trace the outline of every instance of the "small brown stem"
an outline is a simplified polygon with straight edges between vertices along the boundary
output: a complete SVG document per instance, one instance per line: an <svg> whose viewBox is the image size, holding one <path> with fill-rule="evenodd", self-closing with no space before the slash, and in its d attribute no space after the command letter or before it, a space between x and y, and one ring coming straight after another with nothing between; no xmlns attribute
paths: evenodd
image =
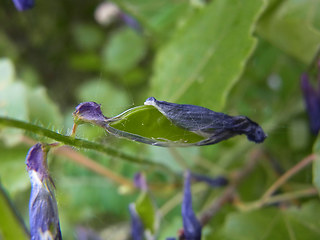
<svg viewBox="0 0 320 240"><path fill-rule="evenodd" d="M289 170L282 175L265 193L262 197L262 202L267 201L268 198L282 185L290 178L295 174L301 170L313 161L316 157L313 153L305 158Z"/></svg>

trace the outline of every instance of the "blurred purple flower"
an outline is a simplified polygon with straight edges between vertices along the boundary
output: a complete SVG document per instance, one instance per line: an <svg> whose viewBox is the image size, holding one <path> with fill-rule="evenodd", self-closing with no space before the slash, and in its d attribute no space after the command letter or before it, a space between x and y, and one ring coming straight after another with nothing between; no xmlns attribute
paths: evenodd
<svg viewBox="0 0 320 240"><path fill-rule="evenodd" d="M191 175L189 171L188 170L185 174L184 190L184 194L183 199L181 210L182 210L183 226L183 235L180 239L193 240L201 240L201 234L202 228L200 223L196 217L196 216L192 208L192 199L190 181L191 183Z"/></svg>
<svg viewBox="0 0 320 240"><path fill-rule="evenodd" d="M129 205L129 210L131 218L131 235L133 240L143 240L144 238L144 227L142 222L136 210L134 202Z"/></svg>
<svg viewBox="0 0 320 240"><path fill-rule="evenodd" d="M143 191L147 191L148 189L148 188L145 176L143 173L139 172L140 173L135 174L134 179L134 184L135 186Z"/></svg>
<svg viewBox="0 0 320 240"><path fill-rule="evenodd" d="M54 186L47 169L47 160L46 158L47 152L42 144L38 143L29 150L26 159L26 163L31 183L31 193L29 205L30 232L32 240L49 239L53 239L57 240L62 239L59 221L57 204L54 193Z"/></svg>
<svg viewBox="0 0 320 240"><path fill-rule="evenodd" d="M319 61L318 84L317 89L313 88L309 80L309 78L307 74L303 74L301 77L301 86L304 97L306 108L309 118L311 132L315 135L317 135L320 129L320 63Z"/></svg>
<svg viewBox="0 0 320 240"><path fill-rule="evenodd" d="M101 240L101 239L98 234L99 233L94 232L92 229L80 226L79 225L76 229L76 235L77 235L76 239L79 240Z"/></svg>
<svg viewBox="0 0 320 240"><path fill-rule="evenodd" d="M100 105L94 102L83 102L85 103L80 103L76 108L76 109L73 114L75 122L85 122L92 123L100 125L103 125L106 119L107 119L102 113Z"/></svg>
<svg viewBox="0 0 320 240"><path fill-rule="evenodd" d="M15 6L18 11L24 11L30 9L34 6L34 0L13 0Z"/></svg>
<svg viewBox="0 0 320 240"><path fill-rule="evenodd" d="M214 178L203 175L192 173L191 172L191 176L194 180L204 182L211 186L212 187L220 187L224 186L228 184L228 180L224 177L222 176Z"/></svg>
<svg viewBox="0 0 320 240"><path fill-rule="evenodd" d="M126 25L135 30L138 32L141 32L142 30L142 29L139 23L136 19L129 15L123 12L122 11L119 15L122 20Z"/></svg>

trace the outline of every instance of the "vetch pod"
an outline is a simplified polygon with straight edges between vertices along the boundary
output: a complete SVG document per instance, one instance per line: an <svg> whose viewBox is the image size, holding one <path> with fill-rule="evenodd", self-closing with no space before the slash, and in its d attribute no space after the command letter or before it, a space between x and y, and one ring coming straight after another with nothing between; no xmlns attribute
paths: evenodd
<svg viewBox="0 0 320 240"><path fill-rule="evenodd" d="M47 151L43 145L38 143L29 150L26 159L26 163L31 183L31 193L29 205L30 232L32 240L36 240L51 239L58 240L62 239L59 221L57 204L54 193L54 185L52 180L48 172L47 167L47 158L46 160Z"/></svg>
<svg viewBox="0 0 320 240"><path fill-rule="evenodd" d="M145 101L144 105L151 105L155 107L175 125L187 130L193 132L206 138L195 145L207 145L214 144L240 134L245 134L249 140L258 143L262 143L267 136L259 125L245 116L230 116L226 114L213 111L209 109L200 106L184 104L179 104L156 100L154 97L150 97Z"/></svg>

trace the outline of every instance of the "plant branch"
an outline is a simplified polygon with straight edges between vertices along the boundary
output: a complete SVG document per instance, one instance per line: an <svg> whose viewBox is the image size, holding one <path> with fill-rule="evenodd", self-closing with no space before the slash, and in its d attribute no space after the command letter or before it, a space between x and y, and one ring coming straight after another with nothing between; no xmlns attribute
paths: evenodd
<svg viewBox="0 0 320 240"><path fill-rule="evenodd" d="M313 153L305 158L297 164L282 175L265 193L262 197L260 201L263 202L268 200L274 192L290 178L295 174L312 162L316 157Z"/></svg>
<svg viewBox="0 0 320 240"><path fill-rule="evenodd" d="M220 210L222 206L233 199L236 193L237 188L242 182L252 171L256 165L261 154L261 151L255 151L252 155L246 166L237 172L235 174L231 182L221 195L221 196L216 199L208 209L207 209L201 214L200 219L202 226L206 225L215 214Z"/></svg>
<svg viewBox="0 0 320 240"><path fill-rule="evenodd" d="M127 161L133 163L141 164L157 168L157 169L162 170L173 176L177 175L170 169L165 166L165 165L153 162L150 160L141 158L137 158L119 151L109 146L104 145L99 143L93 142L86 140L63 135L45 128L29 123L22 121L8 118L0 116L0 125L8 127L12 127L22 129L57 141L70 146L81 148L89 149L104 153L114 157L122 159Z"/></svg>
<svg viewBox="0 0 320 240"><path fill-rule="evenodd" d="M311 187L311 188L295 191L277 195L269 197L267 200L263 201L258 200L258 201L253 202L245 204L241 203L236 204L236 206L239 210L244 211L249 211L253 210L258 209L264 206L282 202L293 200L300 198L308 197L318 195L318 191L315 187Z"/></svg>

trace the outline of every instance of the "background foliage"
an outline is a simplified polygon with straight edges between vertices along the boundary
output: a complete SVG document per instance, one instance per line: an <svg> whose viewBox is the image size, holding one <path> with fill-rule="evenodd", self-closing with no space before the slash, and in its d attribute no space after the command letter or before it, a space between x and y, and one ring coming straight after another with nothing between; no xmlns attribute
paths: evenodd
<svg viewBox="0 0 320 240"><path fill-rule="evenodd" d="M317 217L320 206L318 196L305 194L304 198L287 201L269 206L249 207L251 202L258 200L278 177L314 151L318 158L314 164L314 172L309 166L289 180L276 194L280 194L313 188L313 176L315 185L319 189L319 140L310 133L300 88L300 74L307 71L314 77L315 57L320 45L320 3L315 0L258 1L218 0L207 1L199 0L181 1L117 0L113 2L120 8L121 14L109 23L102 22L97 16L106 3L99 1L37 1L34 9L26 12L17 12L11 1L4 1L0 10L0 115L32 123L66 135L70 133L72 125L72 112L77 104L84 101L94 101L101 104L104 115L113 116L133 106L141 105L147 97L153 96L160 100L200 105L232 115L246 115L259 123L269 135L262 145L255 145L241 136L213 146L171 149L149 146L116 138L93 126L80 126L76 136L113 147L138 159L148 159L156 163L164 164L167 170L129 162L117 157L91 150L80 149L68 155L64 152L54 151L49 155L49 168L55 182L62 232L65 239L76 239L78 232L91 230L105 239L127 239L129 235L129 203L137 200L139 194L130 184L136 171L145 171L152 196L162 215L158 239L177 235L178 229L182 228L180 209L182 186L182 174L185 169L211 176L223 175L232 179L235 170L243 168L258 151L259 160L254 169L237 188L236 201L222 208L203 230L203 239L320 239L320 223ZM30 186L24 162L29 147L36 141L53 142L48 138L2 124L0 130L0 174L1 186L0 211L9 213L0 215L0 239L17 233L14 239L21 233L11 229L8 219L21 222L10 215L10 204L6 202L5 191L24 221L28 223L28 205ZM214 190L205 185L199 183L192 186L196 196L193 203L195 211L200 215L222 194L223 190ZM132 16L139 24L124 21L123 14ZM121 178L113 181L107 169ZM97 168L91 167L98 162ZM168 172L176 174L175 178Z"/></svg>

